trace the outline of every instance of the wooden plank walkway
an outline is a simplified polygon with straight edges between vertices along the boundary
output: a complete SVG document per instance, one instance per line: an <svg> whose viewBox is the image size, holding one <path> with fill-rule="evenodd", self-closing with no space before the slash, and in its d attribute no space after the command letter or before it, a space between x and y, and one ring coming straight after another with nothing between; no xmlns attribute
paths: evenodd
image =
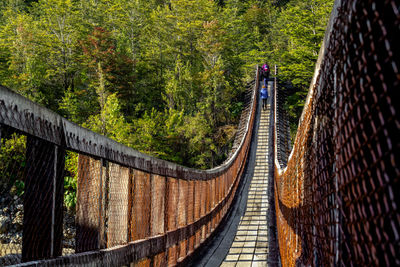
<svg viewBox="0 0 400 267"><path fill-rule="evenodd" d="M254 131L255 131L249 156L249 162L243 178L243 183L239 190L237 199L233 205L229 220L223 228L203 250L198 252L197 258L190 263L190 266L202 266L213 267L217 266L228 267L255 266L280 266L279 259L279 254L276 236L274 200L273 189L273 154L272 133L273 135L271 111L273 97L273 83L271 80L268 84L269 97L267 110L262 110L261 100L258 107Z"/></svg>
<svg viewBox="0 0 400 267"><path fill-rule="evenodd" d="M261 114L259 124L255 163L253 176L251 179L247 199L247 203L244 214L241 218L237 230L236 235L227 255L220 267L262 266L279 266L277 257L267 257L271 249L273 249L272 253L277 253L277 249L269 245L270 230L274 231L276 228L269 228L270 220L274 219L271 213L271 183L273 183L273 172L269 171L273 168L273 160L270 153L272 148L270 142L272 142L271 119L272 89L273 83L271 80L268 84L269 93L268 106L267 110L261 110Z"/></svg>

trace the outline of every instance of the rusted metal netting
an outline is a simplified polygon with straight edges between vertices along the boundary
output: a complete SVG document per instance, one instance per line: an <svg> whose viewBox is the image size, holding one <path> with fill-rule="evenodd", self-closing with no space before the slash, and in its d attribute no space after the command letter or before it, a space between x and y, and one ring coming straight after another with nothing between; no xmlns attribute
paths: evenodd
<svg viewBox="0 0 400 267"><path fill-rule="evenodd" d="M147 156L73 124L56 114L35 104L0 85L0 266L22 263L26 266L35 265L78 265L82 264L119 266L133 263L139 266L172 266L184 262L214 231L228 212L245 166L250 145L257 101L258 76L248 86L247 104L242 117L238 136L240 140L235 142L235 150L227 161L217 168L205 171L188 168ZM71 199L76 200L76 207L67 206ZM76 185L76 191L68 189Z"/></svg>
<svg viewBox="0 0 400 267"><path fill-rule="evenodd" d="M400 235L399 188L400 166L399 156L400 141L399 105L395 96L400 88L399 55L400 18L398 0L372 1L355 0L351 1L336 1L334 9L317 66L315 75L300 122L293 150L284 169L275 152L275 190L278 232L280 251L283 266L308 265L319 266L400 266ZM282 126L277 128L275 144L277 153L285 148L286 129ZM278 126L282 121L274 121Z"/></svg>

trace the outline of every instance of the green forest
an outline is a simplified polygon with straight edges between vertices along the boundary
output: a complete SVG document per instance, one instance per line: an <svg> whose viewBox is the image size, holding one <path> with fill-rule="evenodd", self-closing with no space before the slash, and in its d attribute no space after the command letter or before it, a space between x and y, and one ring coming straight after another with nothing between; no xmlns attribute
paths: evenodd
<svg viewBox="0 0 400 267"><path fill-rule="evenodd" d="M0 83L78 124L109 137L147 154L187 166L204 169L216 166L225 159L234 136L242 108L246 82L254 78L255 65L267 61L272 69L275 64L279 66L279 77L285 84L289 95L286 107L291 118L292 135L295 130L314 70L315 63L334 0L250 0L246 1L230 0L10 0L0 0ZM74 168L72 162L67 160L67 168Z"/></svg>

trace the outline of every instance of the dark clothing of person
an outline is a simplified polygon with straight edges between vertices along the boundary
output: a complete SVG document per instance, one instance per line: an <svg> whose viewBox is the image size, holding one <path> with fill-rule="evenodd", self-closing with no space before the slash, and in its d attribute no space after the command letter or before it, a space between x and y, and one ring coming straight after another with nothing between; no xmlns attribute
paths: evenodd
<svg viewBox="0 0 400 267"><path fill-rule="evenodd" d="M261 96L263 108L263 110L265 110L267 109L268 91L266 87L267 87L267 82L269 78L270 73L270 69L268 64L266 63L261 67L261 71L260 75L262 80L263 80L265 88L264 86L261 90Z"/></svg>
<svg viewBox="0 0 400 267"><path fill-rule="evenodd" d="M262 99L262 104L263 106L262 105L263 110L266 110L267 108L267 100L269 99L265 98L267 99Z"/></svg>
<svg viewBox="0 0 400 267"><path fill-rule="evenodd" d="M263 101L263 110L267 110L267 106L268 102L267 104L268 98L264 98Z"/></svg>
<svg viewBox="0 0 400 267"><path fill-rule="evenodd" d="M270 69L268 64L264 64L261 69L261 78L264 79L269 79L270 71Z"/></svg>

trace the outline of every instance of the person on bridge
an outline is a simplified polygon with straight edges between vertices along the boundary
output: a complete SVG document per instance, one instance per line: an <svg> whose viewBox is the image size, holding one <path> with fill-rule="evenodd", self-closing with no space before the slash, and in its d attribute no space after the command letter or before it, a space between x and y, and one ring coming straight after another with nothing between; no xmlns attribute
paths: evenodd
<svg viewBox="0 0 400 267"><path fill-rule="evenodd" d="M261 91L262 107L264 111L265 109L266 111L267 107L268 91L265 85L263 85Z"/></svg>
<svg viewBox="0 0 400 267"><path fill-rule="evenodd" d="M267 79L268 81L270 73L270 69L268 64L267 62L262 66L261 71L261 78L263 79Z"/></svg>

